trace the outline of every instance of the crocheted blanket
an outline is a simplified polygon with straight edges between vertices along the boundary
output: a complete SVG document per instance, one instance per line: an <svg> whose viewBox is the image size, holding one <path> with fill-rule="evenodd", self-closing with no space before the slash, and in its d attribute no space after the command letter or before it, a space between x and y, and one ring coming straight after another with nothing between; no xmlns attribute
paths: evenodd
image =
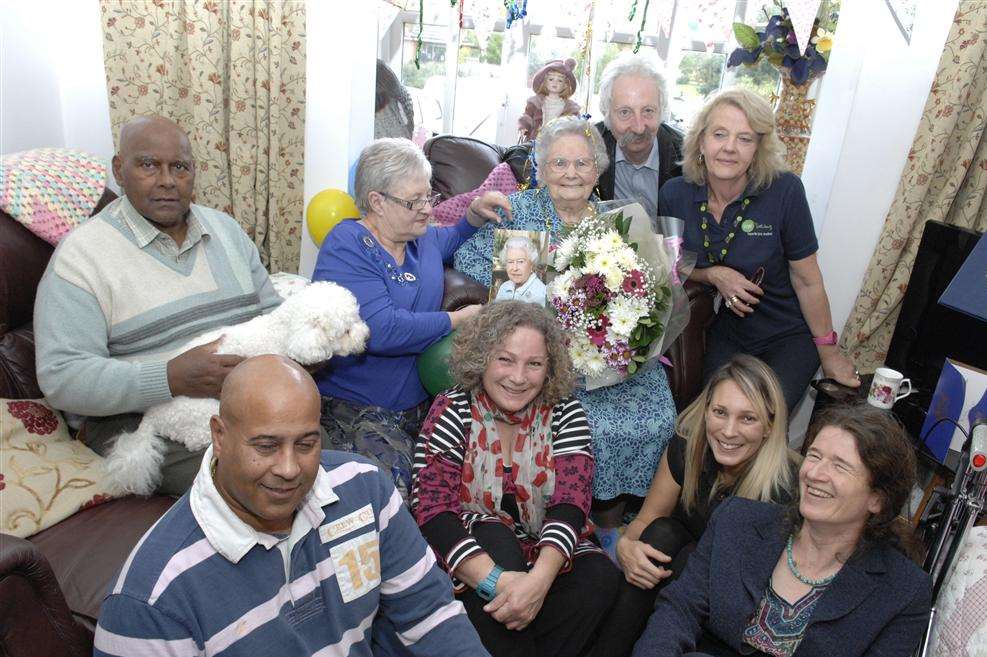
<svg viewBox="0 0 987 657"><path fill-rule="evenodd" d="M101 159L82 151L58 148L42 148L6 155L0 160L0 208L25 226L37 236L54 245L73 228L88 218L104 192L107 175L105 164Z"/></svg>

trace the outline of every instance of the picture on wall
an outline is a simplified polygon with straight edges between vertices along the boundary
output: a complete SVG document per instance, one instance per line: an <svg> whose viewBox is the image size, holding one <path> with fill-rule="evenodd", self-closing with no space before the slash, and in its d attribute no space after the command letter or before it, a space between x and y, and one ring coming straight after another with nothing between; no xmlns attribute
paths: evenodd
<svg viewBox="0 0 987 657"><path fill-rule="evenodd" d="M494 235L492 262L492 280L490 288L490 301L519 300L544 306L546 302L547 287L554 275L554 271L551 265L548 233L544 231L532 231L496 229Z"/></svg>

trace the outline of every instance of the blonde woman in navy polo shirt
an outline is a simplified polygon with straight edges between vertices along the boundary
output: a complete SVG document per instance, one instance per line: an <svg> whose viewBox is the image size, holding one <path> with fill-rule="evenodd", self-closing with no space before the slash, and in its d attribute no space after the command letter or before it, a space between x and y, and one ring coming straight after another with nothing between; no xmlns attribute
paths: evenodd
<svg viewBox="0 0 987 657"><path fill-rule="evenodd" d="M738 352L758 356L773 368L781 383L789 411L797 404L821 363L824 375L846 385L859 386L860 380L852 363L839 351L828 299L816 257L818 246L803 186L798 176L785 171L784 147L776 134L773 113L767 102L752 92L740 88L723 91L705 104L684 141L683 176L668 181L659 192L659 212L685 220L684 246L698 255L692 279L716 288L722 303L708 334L704 366L704 379Z"/></svg>

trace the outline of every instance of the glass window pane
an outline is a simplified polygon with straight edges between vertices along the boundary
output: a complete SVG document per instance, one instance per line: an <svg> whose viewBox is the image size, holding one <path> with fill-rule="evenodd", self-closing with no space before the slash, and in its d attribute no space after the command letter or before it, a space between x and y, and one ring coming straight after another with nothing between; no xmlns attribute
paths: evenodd
<svg viewBox="0 0 987 657"><path fill-rule="evenodd" d="M504 35L500 31L488 34L486 43L481 44L475 31L471 29L462 29L460 35L459 60L454 119L453 134L472 137L492 143L496 142L498 121L505 98L504 82L500 65Z"/></svg>
<svg viewBox="0 0 987 657"><path fill-rule="evenodd" d="M672 123L683 128L690 126L695 115L699 112L708 96L720 88L726 59L724 55L714 53L694 52L684 52L678 70L678 76L675 80L675 90L670 106Z"/></svg>
<svg viewBox="0 0 987 657"><path fill-rule="evenodd" d="M422 37L422 46L420 58L420 67L416 67L415 62L418 28L417 23L405 23L403 38L401 80L411 95L415 108L415 124L422 126L429 132L442 133L445 95L446 55L446 38L447 28L443 25L425 25Z"/></svg>
<svg viewBox="0 0 987 657"><path fill-rule="evenodd" d="M767 58L762 57L758 64L752 67L743 65L736 68L734 85L747 88L757 93L772 103L780 82L780 74L777 68L771 65Z"/></svg>

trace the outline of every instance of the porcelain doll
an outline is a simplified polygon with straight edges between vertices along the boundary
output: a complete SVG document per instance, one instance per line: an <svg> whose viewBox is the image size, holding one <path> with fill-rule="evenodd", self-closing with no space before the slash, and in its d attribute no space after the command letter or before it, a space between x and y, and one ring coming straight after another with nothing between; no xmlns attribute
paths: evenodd
<svg viewBox="0 0 987 657"><path fill-rule="evenodd" d="M547 63L533 76L532 85L535 94L528 99L524 113L519 117L518 126L524 142L534 139L542 125L560 116L575 115L580 114L580 106L571 100L577 85L574 73L575 62L572 58L565 60L554 60Z"/></svg>

